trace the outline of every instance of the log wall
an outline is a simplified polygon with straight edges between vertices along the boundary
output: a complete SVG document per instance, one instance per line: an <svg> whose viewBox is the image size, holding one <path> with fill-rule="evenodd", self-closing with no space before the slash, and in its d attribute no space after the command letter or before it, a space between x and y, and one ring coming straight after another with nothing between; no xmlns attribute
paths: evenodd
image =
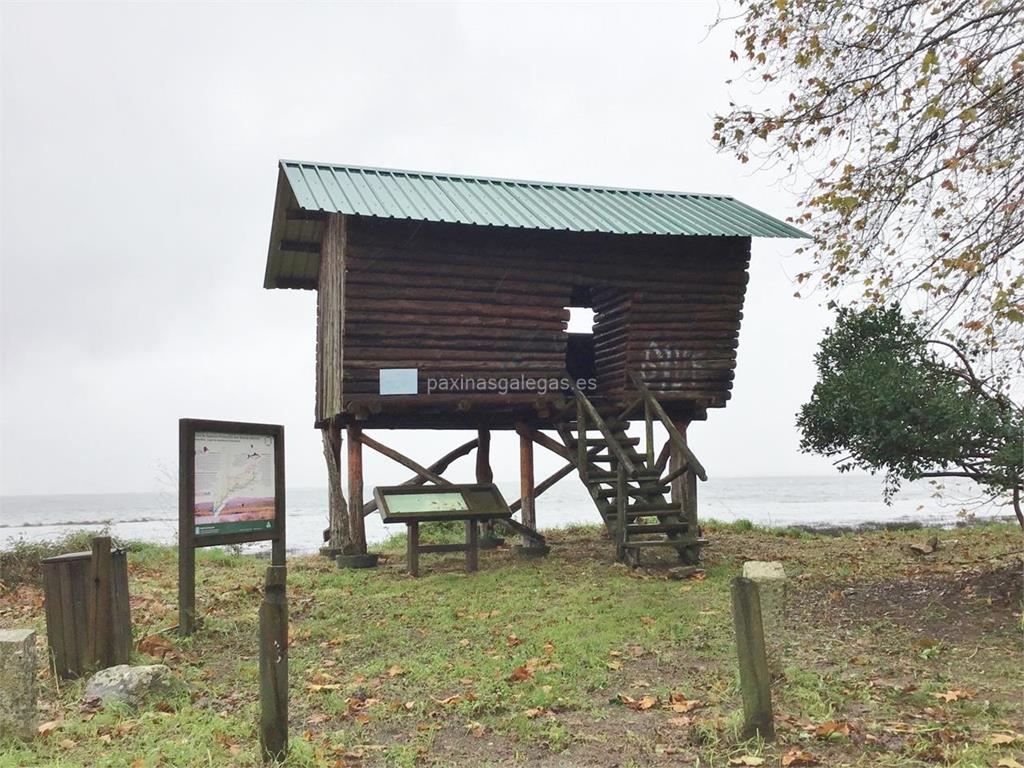
<svg viewBox="0 0 1024 768"><path fill-rule="evenodd" d="M334 216L328 221L323 242L319 296L318 419L327 419L379 393L379 368L417 368L421 405L439 404L438 395L457 394L476 404L506 405L515 398L497 392L437 391L426 397L428 379L525 376L564 378L568 309L575 287L588 289L596 315L595 342L600 397L624 398L630 370L640 372L660 399L685 401L701 408L724 406L731 388L749 259L750 238L707 237L621 236L476 227L361 218Z"/></svg>

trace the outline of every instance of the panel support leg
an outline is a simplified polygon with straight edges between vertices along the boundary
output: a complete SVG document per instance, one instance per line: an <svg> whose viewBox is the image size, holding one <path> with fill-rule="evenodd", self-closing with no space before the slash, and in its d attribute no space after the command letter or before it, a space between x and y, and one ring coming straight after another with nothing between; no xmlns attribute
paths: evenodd
<svg viewBox="0 0 1024 768"><path fill-rule="evenodd" d="M466 572L474 572L478 570L478 551L479 547L478 534L478 524L477 520L471 519L465 521L466 537Z"/></svg>
<svg viewBox="0 0 1024 768"><path fill-rule="evenodd" d="M419 522L411 522L407 524L407 570L410 576L418 576L419 546Z"/></svg>

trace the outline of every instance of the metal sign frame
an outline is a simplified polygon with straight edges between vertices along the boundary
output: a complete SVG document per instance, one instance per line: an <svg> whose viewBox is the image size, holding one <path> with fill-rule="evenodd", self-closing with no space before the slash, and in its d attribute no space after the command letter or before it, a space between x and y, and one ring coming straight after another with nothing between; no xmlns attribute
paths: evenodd
<svg viewBox="0 0 1024 768"><path fill-rule="evenodd" d="M386 523L423 522L472 519L484 521L511 517L512 513L501 493L493 483L478 483L429 486L379 486L374 488L374 497L377 502L382 519ZM411 513L393 510L388 502L388 497L415 495L439 495L459 493L465 504L465 509L415 512ZM492 511L484 511L473 507L472 494L490 493L498 508Z"/></svg>

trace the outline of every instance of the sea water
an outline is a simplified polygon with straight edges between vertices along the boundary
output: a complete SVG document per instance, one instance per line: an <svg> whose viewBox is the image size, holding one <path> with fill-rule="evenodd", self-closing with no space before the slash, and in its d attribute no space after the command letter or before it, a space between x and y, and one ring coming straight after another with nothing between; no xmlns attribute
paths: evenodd
<svg viewBox="0 0 1024 768"><path fill-rule="evenodd" d="M906 484L888 506L882 498L882 480L878 477L850 474L826 477L716 477L698 487L700 518L731 522L742 519L766 526L854 526L869 523L916 523L948 525L962 519L965 513L981 519L1006 516L1007 509L971 502L976 490L965 484L947 484L944 498L936 498L932 484L921 482ZM177 496L174 492L0 497L0 550L20 538L27 541L53 540L73 530L100 530L107 527L115 538L171 544L177 540ZM289 488L286 495L288 551L313 552L322 545L322 530L327 526L327 492L325 488ZM537 521L542 529L601 522L597 510L582 484L570 477L537 498ZM385 526L376 512L366 519L367 541L373 544L400 530L403 526ZM497 482L508 502L518 498L517 482Z"/></svg>

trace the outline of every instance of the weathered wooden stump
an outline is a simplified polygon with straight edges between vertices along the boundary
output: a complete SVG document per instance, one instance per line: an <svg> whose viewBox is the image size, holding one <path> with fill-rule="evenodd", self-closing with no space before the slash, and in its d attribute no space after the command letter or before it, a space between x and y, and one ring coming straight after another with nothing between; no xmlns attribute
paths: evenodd
<svg viewBox="0 0 1024 768"><path fill-rule="evenodd" d="M98 537L93 544L102 561L97 572L94 567L94 552L70 553L44 559L42 563L43 568L47 638L56 673L64 679L81 676L91 668L129 663L132 649L132 636L128 587L127 558L123 551L110 551L110 538Z"/></svg>

